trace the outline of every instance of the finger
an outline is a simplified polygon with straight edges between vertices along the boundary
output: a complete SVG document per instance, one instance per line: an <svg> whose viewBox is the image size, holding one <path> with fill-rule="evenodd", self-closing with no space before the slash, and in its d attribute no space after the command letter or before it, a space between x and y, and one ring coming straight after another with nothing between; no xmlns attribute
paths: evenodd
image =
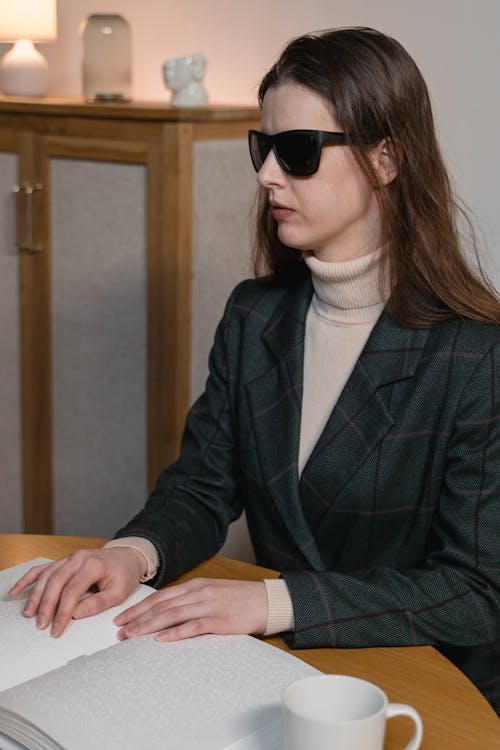
<svg viewBox="0 0 500 750"><path fill-rule="evenodd" d="M14 596L22 592L27 587L35 582L43 572L53 564L50 562L39 566L34 566L17 581L10 589L8 593Z"/></svg>
<svg viewBox="0 0 500 750"><path fill-rule="evenodd" d="M118 639L123 640L129 638L136 637L157 632L163 629L198 619L207 615L207 609L205 603L195 603L177 607L170 607L165 610L161 606L154 608L147 614L127 625L118 632Z"/></svg>
<svg viewBox="0 0 500 750"><path fill-rule="evenodd" d="M181 584L157 591L136 604L126 609L114 618L114 622L118 627L123 626L139 617L161 602L174 602L175 599L180 598L191 592L194 588L189 581L185 584Z"/></svg>
<svg viewBox="0 0 500 750"><path fill-rule="evenodd" d="M147 622L153 617L163 616L167 617L169 611L178 610L182 607L187 607L201 604L205 601L202 590L192 591L188 591L182 595L170 596L164 596L167 592L162 590L148 597L137 605L122 613L124 617L123 621L117 622L118 618L115 618L115 624L122 627L126 627L130 626L135 627Z"/></svg>
<svg viewBox="0 0 500 750"><path fill-rule="evenodd" d="M98 580L99 576L89 572L89 568L82 561L82 556L75 552L63 565L50 575L44 584L42 595L38 605L37 627L44 630L60 608L63 602L62 615L58 621L58 626L54 629L60 634L66 626L77 603L90 586ZM86 570L86 578L82 580L82 570ZM73 607L69 615L67 610L73 602ZM66 598L66 607L63 605Z"/></svg>
<svg viewBox="0 0 500 750"><path fill-rule="evenodd" d="M126 594L120 587L111 587L85 597L79 601L73 614L73 618L78 619L87 617L93 615L118 604L125 598Z"/></svg>
<svg viewBox="0 0 500 750"><path fill-rule="evenodd" d="M90 565L84 564L82 568L67 580L61 591L60 585L54 583L54 593L60 592L59 599L55 612L51 632L52 637L59 637L65 630L83 596L89 589L93 585L99 581L101 574L100 565L94 561ZM55 600L49 583L46 588L47 597L52 597L51 601ZM45 614L43 598L39 609Z"/></svg>
<svg viewBox="0 0 500 750"><path fill-rule="evenodd" d="M66 565L55 571L40 578L36 585L32 595L33 601L29 602L29 612L32 606L36 606L37 620L37 627L44 630L49 624L55 613L59 603L62 591L74 574L72 566Z"/></svg>
<svg viewBox="0 0 500 750"><path fill-rule="evenodd" d="M157 591L136 604L126 609L114 618L113 623L120 627L140 617L146 613L158 603L162 600L162 595L165 591Z"/></svg>
<svg viewBox="0 0 500 750"><path fill-rule="evenodd" d="M217 624L210 618L199 618L158 632L154 639L160 642L172 642L202 635L218 633Z"/></svg>
<svg viewBox="0 0 500 750"><path fill-rule="evenodd" d="M39 575L28 598L26 605L23 612L24 616L30 617L38 612L39 604L43 596L48 580L52 574L65 564L66 560L64 558L63 560L59 560L45 567L43 571Z"/></svg>
<svg viewBox="0 0 500 750"><path fill-rule="evenodd" d="M123 627L118 633L118 638L122 640L156 632L164 628L192 619L201 614L200 610L196 609L196 605L191 604L180 607L170 607L166 608L160 605L153 607L149 610Z"/></svg>

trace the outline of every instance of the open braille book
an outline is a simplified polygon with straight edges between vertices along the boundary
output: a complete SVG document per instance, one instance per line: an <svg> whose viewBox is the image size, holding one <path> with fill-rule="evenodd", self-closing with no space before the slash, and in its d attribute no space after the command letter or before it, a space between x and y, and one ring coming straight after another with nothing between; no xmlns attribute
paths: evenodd
<svg viewBox="0 0 500 750"><path fill-rule="evenodd" d="M93 617L73 621L61 639L54 639L45 631L37 630L34 619L21 617L26 595L14 599L7 594L10 587L29 567L45 560L35 560L0 572L0 750L184 750L281 750L280 700L283 689L294 680L318 672L297 658L250 636L203 636L175 643L159 643L151 636L119 642L116 637L117 628L112 621L116 614L152 592L151 588L143 585L123 604Z"/></svg>

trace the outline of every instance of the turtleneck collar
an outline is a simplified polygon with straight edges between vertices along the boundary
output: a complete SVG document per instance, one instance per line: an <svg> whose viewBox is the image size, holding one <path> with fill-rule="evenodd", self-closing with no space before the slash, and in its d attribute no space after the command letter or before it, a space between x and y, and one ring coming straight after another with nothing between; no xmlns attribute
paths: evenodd
<svg viewBox="0 0 500 750"><path fill-rule="evenodd" d="M305 255L304 259L311 272L312 280L315 292L311 303L315 312L323 318L344 323L355 322L367 322L378 317L390 294L388 280L381 294L379 276L381 249L348 261L336 262L326 262L318 260L312 252Z"/></svg>

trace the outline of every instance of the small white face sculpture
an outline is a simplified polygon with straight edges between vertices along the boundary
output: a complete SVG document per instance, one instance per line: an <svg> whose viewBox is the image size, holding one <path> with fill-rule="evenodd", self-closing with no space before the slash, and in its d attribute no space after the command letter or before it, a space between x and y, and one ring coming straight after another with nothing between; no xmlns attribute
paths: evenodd
<svg viewBox="0 0 500 750"><path fill-rule="evenodd" d="M206 64L206 57L202 52L165 61L163 65L163 74L166 87L172 90L171 104L175 106L186 107L206 106L208 101L208 95L203 83Z"/></svg>

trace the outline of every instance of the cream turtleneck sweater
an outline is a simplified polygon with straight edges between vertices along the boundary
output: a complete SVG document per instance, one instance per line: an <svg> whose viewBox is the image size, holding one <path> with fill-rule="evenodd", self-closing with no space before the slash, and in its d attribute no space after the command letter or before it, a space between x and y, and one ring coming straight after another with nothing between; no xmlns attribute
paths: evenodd
<svg viewBox="0 0 500 750"><path fill-rule="evenodd" d="M303 389L298 464L298 471L300 475L379 316L389 295L387 289L381 293L379 282L380 250L353 260L341 262L322 262L311 253L304 258L311 272L314 292L307 316L304 351ZM294 629L293 607L286 582L281 579L265 579L268 602L268 620L265 635ZM147 568L142 580L146 581L154 576L159 563L158 552L148 540L128 537L108 542L105 546L131 546L139 550L145 557Z"/></svg>
<svg viewBox="0 0 500 750"><path fill-rule="evenodd" d="M353 260L341 262L322 262L311 253L304 259L311 272L314 289L314 293L307 316L304 351L303 389L298 469L300 475L352 370L385 303L379 290L379 266L380 250Z"/></svg>

